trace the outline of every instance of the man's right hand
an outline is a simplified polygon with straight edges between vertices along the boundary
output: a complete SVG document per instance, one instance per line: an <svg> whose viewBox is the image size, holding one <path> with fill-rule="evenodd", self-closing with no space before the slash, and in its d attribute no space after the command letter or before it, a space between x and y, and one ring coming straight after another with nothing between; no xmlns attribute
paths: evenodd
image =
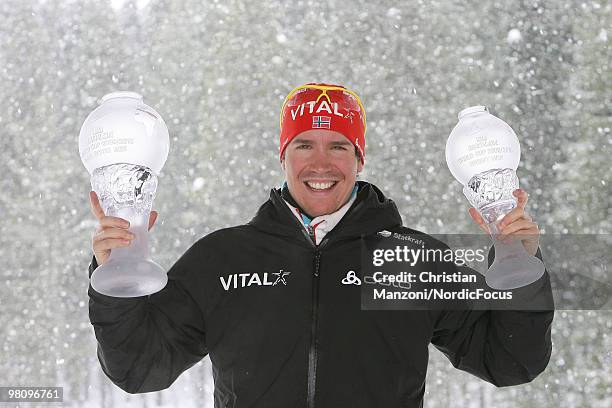
<svg viewBox="0 0 612 408"><path fill-rule="evenodd" d="M125 247L130 245L131 241L135 238L134 234L128 230L129 226L129 221L118 217L106 216L101 206L97 194L91 190L89 194L92 214L99 220L99 225L92 238L92 246L97 263L101 265L107 261L113 248ZM150 212L148 230L152 228L159 214L154 210Z"/></svg>

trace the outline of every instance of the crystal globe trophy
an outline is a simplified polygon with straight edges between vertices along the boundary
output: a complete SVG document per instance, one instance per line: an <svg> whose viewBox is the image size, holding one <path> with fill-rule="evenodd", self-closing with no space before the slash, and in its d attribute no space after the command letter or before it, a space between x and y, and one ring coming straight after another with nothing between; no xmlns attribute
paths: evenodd
<svg viewBox="0 0 612 408"><path fill-rule="evenodd" d="M102 294L115 297L135 297L149 295L162 289L167 284L167 275L162 267L150 259L148 237L148 221L157 186L157 177L167 158L169 150L169 136L167 126L159 114L144 103L141 95L133 92L115 92L103 96L98 107L89 114L81 128L79 136L79 151L82 162L90 174L92 188L98 196L105 215L118 217L128 220L130 224L129 231L136 235L129 246L112 249L109 260L95 269L91 277L92 288Z"/></svg>
<svg viewBox="0 0 612 408"><path fill-rule="evenodd" d="M446 162L453 176L464 186L463 191L471 205L477 209L487 224L493 238L499 233L498 223L509 212L517 206L517 201L512 192L520 186L516 172L520 159L520 146L517 136L509 125L502 120L489 113L485 106L474 106L462 110L458 116L459 122L451 132L446 145ZM543 263L537 258L527 253L521 241L513 239L508 243L493 239L495 249L495 259L485 276L487 285L495 289L505 290L518 288L534 282L542 276L545 270Z"/></svg>

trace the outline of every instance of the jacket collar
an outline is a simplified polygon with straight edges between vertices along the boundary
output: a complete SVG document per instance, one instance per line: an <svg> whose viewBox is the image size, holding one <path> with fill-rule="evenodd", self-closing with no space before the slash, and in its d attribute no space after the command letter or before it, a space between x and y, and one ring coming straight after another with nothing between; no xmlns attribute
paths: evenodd
<svg viewBox="0 0 612 408"><path fill-rule="evenodd" d="M357 184L354 188L350 198L340 209L330 214L321 215L310 219L307 215L303 214L299 207L295 206L284 197L283 198L285 202L293 214L303 226L314 238L316 245L319 245L323 239L341 220L356 199L358 189Z"/></svg>
<svg viewBox="0 0 612 408"><path fill-rule="evenodd" d="M356 198L346 213L334 228L333 233L330 234L334 239L359 236L363 234L368 234L402 225L401 217L394 202L386 197L375 185L362 181L358 181L358 192ZM276 188L271 190L269 200L262 205L255 216L248 224L258 229L274 235L303 239L304 228L302 223L294 216L281 195L281 190Z"/></svg>

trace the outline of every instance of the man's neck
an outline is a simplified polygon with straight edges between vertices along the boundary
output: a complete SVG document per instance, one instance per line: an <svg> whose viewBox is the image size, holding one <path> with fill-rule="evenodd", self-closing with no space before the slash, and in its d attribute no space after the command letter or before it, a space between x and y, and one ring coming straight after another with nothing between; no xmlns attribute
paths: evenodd
<svg viewBox="0 0 612 408"><path fill-rule="evenodd" d="M281 190L281 196L287 205L306 230L316 245L320 244L327 233L331 231L340 221L345 215L355 200L357 195L358 185L356 184L348 200L340 208L329 214L325 214L313 217L303 212L291 195L285 184Z"/></svg>

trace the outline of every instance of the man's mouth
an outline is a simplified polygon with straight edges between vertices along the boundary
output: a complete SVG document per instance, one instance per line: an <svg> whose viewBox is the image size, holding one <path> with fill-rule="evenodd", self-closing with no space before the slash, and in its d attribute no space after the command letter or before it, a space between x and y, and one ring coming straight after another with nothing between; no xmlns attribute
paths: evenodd
<svg viewBox="0 0 612 408"><path fill-rule="evenodd" d="M306 184L311 190L318 191L324 191L332 189L337 183L337 181L321 182L306 181L304 184Z"/></svg>

